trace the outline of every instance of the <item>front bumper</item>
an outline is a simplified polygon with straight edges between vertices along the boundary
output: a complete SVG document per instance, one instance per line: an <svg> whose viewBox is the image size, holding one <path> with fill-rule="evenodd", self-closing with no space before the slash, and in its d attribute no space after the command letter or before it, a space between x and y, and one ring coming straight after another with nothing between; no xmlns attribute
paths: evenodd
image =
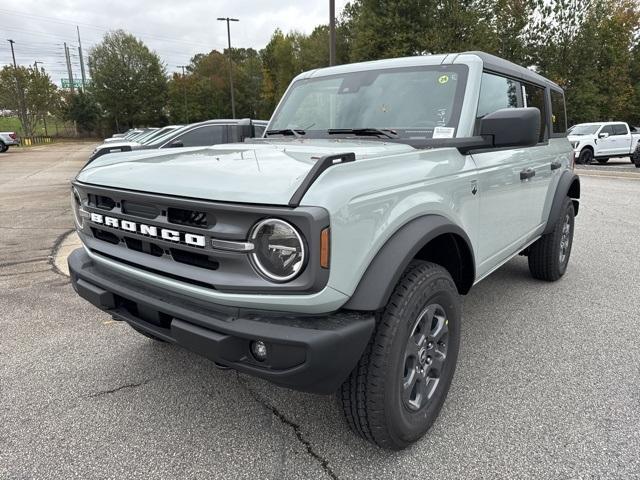
<svg viewBox="0 0 640 480"><path fill-rule="evenodd" d="M7 141L3 140L4 144L8 146L19 146L20 144L20 140L18 139L8 139Z"/></svg>
<svg viewBox="0 0 640 480"><path fill-rule="evenodd" d="M204 356L218 363L296 390L327 394L335 391L354 368L371 336L375 325L374 313L339 312L320 316L298 315L229 307L201 301L141 283L98 266L82 249L77 249L69 257L68 262L73 286L77 293L94 305L112 315L114 319L125 321L139 329ZM264 362L256 361L251 352L251 342L261 340L267 345L268 357Z"/></svg>

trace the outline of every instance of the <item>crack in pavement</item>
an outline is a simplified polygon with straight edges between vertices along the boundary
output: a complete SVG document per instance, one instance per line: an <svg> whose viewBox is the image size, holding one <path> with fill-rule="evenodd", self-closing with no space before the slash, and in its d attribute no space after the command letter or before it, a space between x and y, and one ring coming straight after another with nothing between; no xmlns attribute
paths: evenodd
<svg viewBox="0 0 640 480"><path fill-rule="evenodd" d="M134 388L148 384L152 379L148 379L141 382L122 385L118 387L108 390L101 391L91 394L84 396L87 398L93 398L114 393L124 389Z"/></svg>
<svg viewBox="0 0 640 480"><path fill-rule="evenodd" d="M317 452L314 449L309 440L304 437L302 433L299 425L289 419L275 407L271 405L264 399L245 382L240 375L240 373L235 371L238 382L249 394L255 401L269 411L284 424L292 428L298 440L306 449L307 453L317 461L325 473L333 480L339 480L339 478L335 472L330 468L328 459L325 458Z"/></svg>

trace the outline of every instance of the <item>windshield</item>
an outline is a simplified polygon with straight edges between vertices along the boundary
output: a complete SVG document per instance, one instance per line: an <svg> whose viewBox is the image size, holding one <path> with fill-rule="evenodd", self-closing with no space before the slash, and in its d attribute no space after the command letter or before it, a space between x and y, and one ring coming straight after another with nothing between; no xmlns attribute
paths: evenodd
<svg viewBox="0 0 640 480"><path fill-rule="evenodd" d="M133 140L139 143L147 139L157 132L157 129L154 129L147 131L133 138Z"/></svg>
<svg viewBox="0 0 640 480"><path fill-rule="evenodd" d="M573 135L584 135L595 134L598 129L600 128L601 124L586 124L582 125L577 125L571 129L570 134Z"/></svg>
<svg viewBox="0 0 640 480"><path fill-rule="evenodd" d="M169 127L164 127L151 133L152 134L148 135L143 139L139 140L139 143L145 145L149 144L156 139L175 129L176 127L171 126Z"/></svg>
<svg viewBox="0 0 640 480"><path fill-rule="evenodd" d="M428 139L436 137L443 138L453 138L457 130L467 73L467 67L462 65L432 66L371 70L298 80L292 86L271 121L268 133L293 129L307 137L327 137L336 129L360 130L367 129L389 130L400 138L413 139Z"/></svg>
<svg viewBox="0 0 640 480"><path fill-rule="evenodd" d="M170 131L159 136L154 138L149 142L145 145L151 145L155 146L160 145L182 133L182 132L194 124L190 124L173 129Z"/></svg>

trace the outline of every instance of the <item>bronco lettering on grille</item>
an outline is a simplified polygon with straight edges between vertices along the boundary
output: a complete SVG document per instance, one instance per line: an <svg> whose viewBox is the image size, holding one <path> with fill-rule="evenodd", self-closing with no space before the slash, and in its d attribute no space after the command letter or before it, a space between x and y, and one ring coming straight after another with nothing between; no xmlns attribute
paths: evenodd
<svg viewBox="0 0 640 480"><path fill-rule="evenodd" d="M182 242L188 245L199 247L205 247L206 243L206 236L168 229L161 228L153 226L120 219L92 212L89 219L94 223L134 233L178 243Z"/></svg>

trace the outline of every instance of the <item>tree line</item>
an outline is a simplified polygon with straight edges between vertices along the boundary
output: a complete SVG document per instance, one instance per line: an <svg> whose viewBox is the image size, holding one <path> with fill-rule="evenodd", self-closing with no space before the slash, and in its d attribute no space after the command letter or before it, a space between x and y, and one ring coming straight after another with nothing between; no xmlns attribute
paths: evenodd
<svg viewBox="0 0 640 480"><path fill-rule="evenodd" d="M346 5L337 26L337 64L405 56L481 50L531 68L562 86L566 94L569 124L614 119L640 125L640 8L634 0L354 0ZM327 66L329 62L329 30L327 25L319 25L309 34L276 30L264 49L232 48L230 68L227 50L196 54L182 73L168 74L160 58L141 41L121 30L109 33L90 52L89 70L92 81L86 91L73 95L65 93L55 102L55 86L36 103L41 106L44 96L68 119L73 120L85 131L120 130L130 126L193 122L213 118L229 118L231 114L229 87L229 68L233 69L237 117L268 119L292 78L303 71ZM7 99L6 92L15 92L14 67L5 67L0 74L0 106L15 108L16 100ZM19 69L25 85L29 76L42 83L42 73L37 79L25 69Z"/></svg>

